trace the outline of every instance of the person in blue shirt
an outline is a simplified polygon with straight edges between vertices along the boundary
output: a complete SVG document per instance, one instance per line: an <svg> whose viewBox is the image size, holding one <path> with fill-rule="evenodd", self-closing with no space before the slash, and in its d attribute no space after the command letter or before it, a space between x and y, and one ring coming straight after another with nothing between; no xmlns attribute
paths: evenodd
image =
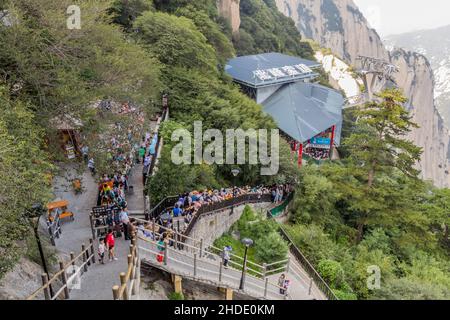
<svg viewBox="0 0 450 320"><path fill-rule="evenodd" d="M173 210L173 215L174 217L178 217L182 214L182 210L183 209L179 208L178 204L176 204Z"/></svg>

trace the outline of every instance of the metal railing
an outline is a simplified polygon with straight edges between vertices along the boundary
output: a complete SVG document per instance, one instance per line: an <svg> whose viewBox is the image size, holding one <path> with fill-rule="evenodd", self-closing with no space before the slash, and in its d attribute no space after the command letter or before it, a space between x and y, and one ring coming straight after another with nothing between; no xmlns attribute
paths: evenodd
<svg viewBox="0 0 450 320"><path fill-rule="evenodd" d="M70 289L80 284L81 275L88 271L88 266L95 263L95 254L93 240L90 238L90 244L86 247L83 243L80 254L79 253L76 257L72 251L70 255L71 260L66 263L62 261L59 262L60 270L49 279L48 275L44 273L41 276L42 282L42 286L30 295L26 300L35 300L43 296L44 300L54 300L62 298L69 299L70 297ZM57 291L53 292L56 288L58 287Z"/></svg>
<svg viewBox="0 0 450 320"><path fill-rule="evenodd" d="M192 220L187 227L184 234L189 235L195 225L200 217L205 214L209 214L215 212L229 209L246 204L253 203L271 202L271 194L265 194L261 195L257 194L246 194L227 200L215 203L207 204L202 205L194 216Z"/></svg>
<svg viewBox="0 0 450 320"><path fill-rule="evenodd" d="M308 274L315 284L327 298L329 300L339 300L332 290L323 279L308 260L296 246L288 234L283 227L279 224L279 232L285 240L289 242L290 246L290 251L292 254L301 265L302 267Z"/></svg>
<svg viewBox="0 0 450 320"><path fill-rule="evenodd" d="M284 289L276 283L272 283L269 279L270 273L264 274L255 270L255 266L263 268L262 266L247 260L247 265L230 260L227 270L223 265L223 258L205 249L204 245L208 248L213 247L204 243L201 241L179 234L180 237L185 237L194 241L190 244L184 243L181 247L175 244L171 246L166 242L164 244L164 249L159 248L161 245L155 240L147 238L138 237L138 241L146 245L138 245L143 258L148 262L161 269L177 274L181 274L183 277L205 282L219 286L239 290L242 270L245 266L247 276L245 279L245 288L244 292L254 297L262 299L273 298L292 299L288 292L281 294L279 289ZM276 263L281 263L286 264L287 259ZM155 232L155 236L161 236L160 232ZM233 255L233 259L237 257L243 260L243 258ZM156 259L159 255L162 259L160 260Z"/></svg>

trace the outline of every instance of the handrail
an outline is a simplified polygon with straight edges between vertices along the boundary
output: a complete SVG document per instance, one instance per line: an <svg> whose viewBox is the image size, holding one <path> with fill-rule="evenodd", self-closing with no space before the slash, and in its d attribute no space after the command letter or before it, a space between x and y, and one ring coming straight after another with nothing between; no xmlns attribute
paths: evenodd
<svg viewBox="0 0 450 320"><path fill-rule="evenodd" d="M283 227L279 225L280 234L291 244L290 247L291 252L297 259L302 266L308 274L314 281L316 285L325 295L329 300L339 300L332 290L323 279L307 259L296 246L288 234Z"/></svg>
<svg viewBox="0 0 450 320"><path fill-rule="evenodd" d="M210 261L210 259L204 259L201 257L196 257L192 253L193 257L186 251L173 248L167 246L165 252L164 250L164 255L167 255L166 260L172 260L177 262L183 264L191 266L191 264L179 260L172 257L167 251L173 251L179 253L184 256L195 259L199 259L204 263L209 265L213 265L218 268L220 268ZM250 273L247 276L261 282L265 281L272 286L278 289L284 289L277 284L270 282L267 277L261 278L254 276ZM142 241L150 244L157 245L156 241L147 239L139 236L137 238ZM138 247L142 250L156 255L160 253L149 248L145 247ZM195 262L193 266L195 268L210 272L210 273L219 274L213 270L209 269L204 269L195 265ZM264 290L265 288L257 285L256 283L251 284L251 285ZM230 275L223 274L222 276L227 276L238 280L241 278L237 278ZM215 255L218 259L214 261L222 261L219 256ZM248 267L246 269L249 271L255 271ZM236 271L241 271L233 268L232 269ZM256 272L258 274L263 275L262 273ZM195 271L194 276L195 278Z"/></svg>
<svg viewBox="0 0 450 320"><path fill-rule="evenodd" d="M83 243L81 253L75 257L73 252L70 253L71 259L65 264L61 261L59 262L60 270L56 273L49 279L47 274L41 274L43 285L32 293L26 300L34 300L40 293L44 293L45 300L54 300L58 298L63 291L65 295L65 299L69 299L69 283L66 272L68 268L74 266L76 261L81 258L83 262L80 267L80 270L88 271L88 266L91 263L95 263L95 257L93 241L94 240L90 239L90 243L87 249ZM50 286L60 277L63 283L63 284L59 290L54 294L50 294Z"/></svg>
<svg viewBox="0 0 450 320"><path fill-rule="evenodd" d="M130 300L131 297L138 294L139 290L140 274L140 260L138 254L138 249L136 243L136 235L133 235L131 242L130 249L130 253L127 257L128 262L127 271L119 273L120 285L115 285L112 287L113 295L113 300Z"/></svg>

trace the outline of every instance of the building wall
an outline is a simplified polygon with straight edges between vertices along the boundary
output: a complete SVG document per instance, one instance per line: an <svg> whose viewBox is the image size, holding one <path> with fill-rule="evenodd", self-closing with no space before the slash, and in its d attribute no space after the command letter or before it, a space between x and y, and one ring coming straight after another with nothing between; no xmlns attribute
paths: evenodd
<svg viewBox="0 0 450 320"><path fill-rule="evenodd" d="M259 88L257 91L257 95L256 102L259 104L263 104L263 102L279 89L282 86L280 85L272 85L274 86Z"/></svg>
<svg viewBox="0 0 450 320"><path fill-rule="evenodd" d="M239 220L244 210L245 205L242 205L234 208L233 214L231 214L231 208L223 211L207 214L201 216L193 228L188 236L198 240L203 239L204 243L211 244L217 239L230 230L231 226ZM267 210L271 207L271 202L263 203L249 204L250 207L254 208L256 212L261 212L265 215ZM186 243L190 244L189 241Z"/></svg>

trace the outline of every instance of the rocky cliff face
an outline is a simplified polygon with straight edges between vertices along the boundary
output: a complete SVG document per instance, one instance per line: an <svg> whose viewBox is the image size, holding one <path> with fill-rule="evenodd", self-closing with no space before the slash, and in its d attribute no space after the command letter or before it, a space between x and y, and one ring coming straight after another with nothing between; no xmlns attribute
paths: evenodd
<svg viewBox="0 0 450 320"><path fill-rule="evenodd" d="M449 187L448 160L450 158L449 141L449 134L448 130L445 126L443 120L434 104L434 79L432 70L429 62L423 55L406 51L402 49L397 49L391 52L391 59L393 63L399 67L401 71L397 74L396 79L397 84L404 89L405 95L410 99L410 110L414 121L420 125L420 128L416 129L411 133L409 138L424 149L422 159L420 165L424 179L432 179L437 186Z"/></svg>
<svg viewBox="0 0 450 320"><path fill-rule="evenodd" d="M445 122L446 126L450 128L450 25L435 29L418 31L387 37L384 41L388 48L399 47L423 54L429 60L435 76L435 98L437 107Z"/></svg>
<svg viewBox="0 0 450 320"><path fill-rule="evenodd" d="M373 56L387 59L389 55L376 31L370 28L366 19L352 0L275 0L280 11L293 19L301 33L306 38L313 39L323 47L332 49L334 54L348 62L355 63L358 55Z"/></svg>
<svg viewBox="0 0 450 320"><path fill-rule="evenodd" d="M389 54L375 30L371 29L366 19L352 0L275 0L280 11L294 20L298 28L304 37L312 39L319 43L322 47L329 48L348 63L355 64L358 55L362 55L390 60L400 67L400 71L396 76L398 83L410 100L410 109L415 121L421 128L413 131L409 137L419 146L425 150L419 165L424 179L431 180L438 186L444 187L450 185L447 168L450 155L449 149L450 139L447 131L434 103L434 81L432 69L426 58L420 55L402 50L396 50Z"/></svg>
<svg viewBox="0 0 450 320"><path fill-rule="evenodd" d="M233 33L235 34L239 32L239 28L241 23L240 16L240 0L217 0L217 7L220 15L228 19L232 28Z"/></svg>

